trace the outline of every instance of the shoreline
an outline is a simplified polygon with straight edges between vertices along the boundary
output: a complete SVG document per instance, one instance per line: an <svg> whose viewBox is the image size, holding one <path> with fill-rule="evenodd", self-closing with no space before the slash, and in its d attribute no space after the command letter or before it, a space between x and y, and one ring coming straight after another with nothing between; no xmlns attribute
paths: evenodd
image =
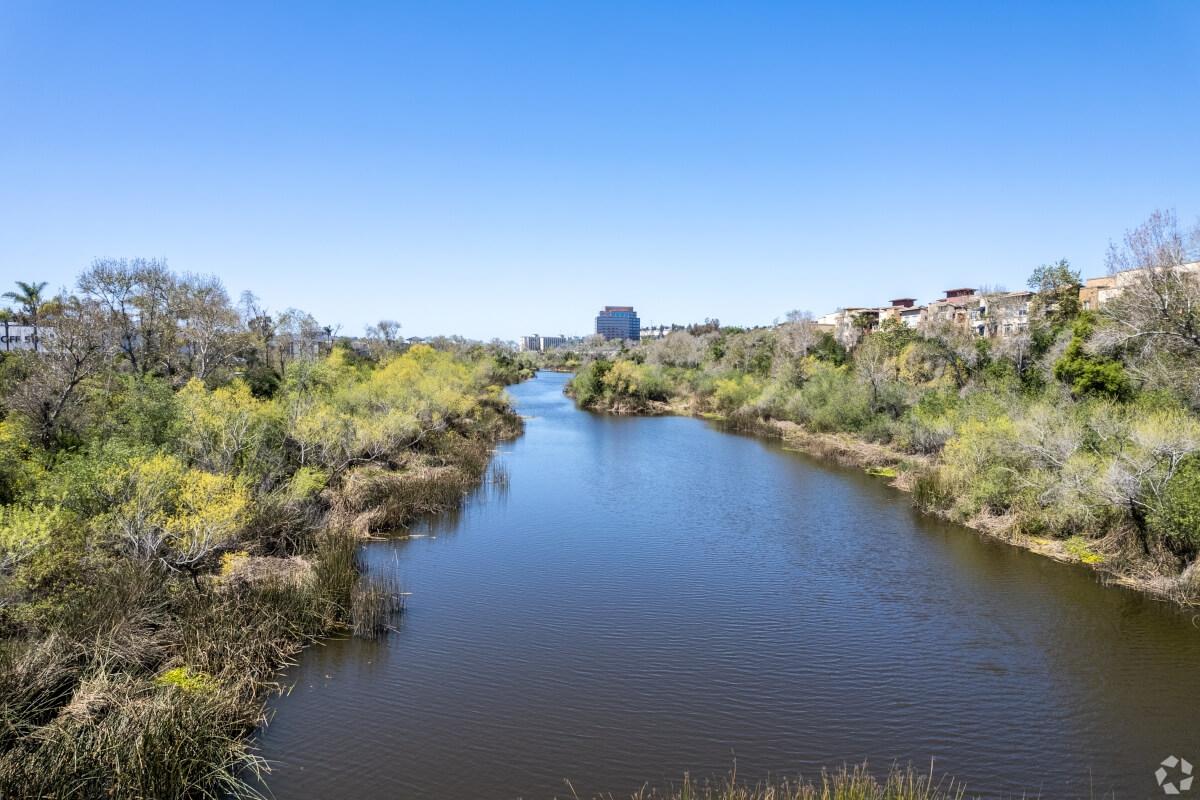
<svg viewBox="0 0 1200 800"><path fill-rule="evenodd" d="M926 455L909 453L845 433L822 433L810 431L796 422L758 418L751 423L732 423L724 416L700 410L689 400L674 400L670 402L647 401L643 404L616 404L609 408L576 407L595 413L623 416L684 416L727 424L730 432L748 433L778 440L788 450L841 466L861 469L875 477L887 479L890 488L912 495L915 476L914 466L927 467L935 465L937 460ZM1130 589L1183 610L1197 607L1197 600L1186 596L1178 587L1189 571L1175 578L1159 575L1141 576L1113 568L1104 555L1087 548L1071 548L1068 543L1072 540L1032 536L1014 531L1012 517L978 515L969 519L959 519L943 510L917 507L920 512L967 528L978 534L1062 563L1082 566L1097 575L1103 585Z"/></svg>

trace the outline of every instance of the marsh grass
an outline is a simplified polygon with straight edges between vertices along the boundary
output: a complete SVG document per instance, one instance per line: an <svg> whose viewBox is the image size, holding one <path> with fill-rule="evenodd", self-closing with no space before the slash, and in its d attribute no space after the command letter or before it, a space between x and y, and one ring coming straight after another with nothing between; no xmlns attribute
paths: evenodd
<svg viewBox="0 0 1200 800"><path fill-rule="evenodd" d="M375 638L394 629L394 621L404 610L404 596L394 578L375 576L364 576L352 594L350 617L354 635L361 638Z"/></svg>
<svg viewBox="0 0 1200 800"><path fill-rule="evenodd" d="M262 697L275 689L279 668L290 663L302 646L320 637L353 632L370 637L386 631L399 607L400 595L389 582L362 578L358 540L347 532L324 531L313 544L309 568L299 569L293 559L244 557L230 575L209 579L199 591L188 577L121 560L95 573L86 587L73 587L62 605L46 613L57 621L57 631L40 639L8 640L0 653L0 798L114 797L142 799L252 797L263 765L246 744L246 735L263 722Z"/></svg>
<svg viewBox="0 0 1200 800"><path fill-rule="evenodd" d="M951 779L937 779L932 772L922 774L911 767L905 768L894 767L880 780L864 765L850 767L844 766L836 771L822 771L819 779L812 781L799 778L792 780L784 779L753 784L741 783L734 772L722 781L696 781L687 775L678 786L664 790L644 788L632 796L636 800L963 800L966 790ZM613 795L606 795L596 800L614 800Z"/></svg>
<svg viewBox="0 0 1200 800"><path fill-rule="evenodd" d="M511 481L510 474L506 465L502 461L497 461L492 464L489 473L489 484L494 488L502 491L508 489Z"/></svg>

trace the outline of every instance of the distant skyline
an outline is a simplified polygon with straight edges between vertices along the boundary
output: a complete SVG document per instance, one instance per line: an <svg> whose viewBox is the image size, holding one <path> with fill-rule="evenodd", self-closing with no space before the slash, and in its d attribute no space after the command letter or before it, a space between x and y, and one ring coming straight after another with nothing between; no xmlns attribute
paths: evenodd
<svg viewBox="0 0 1200 800"><path fill-rule="evenodd" d="M351 335L383 317L401 320L404 336L458 333L475 338L589 333L603 305L633 305L646 326L716 317L729 324L766 324L796 307L821 314L843 305L880 305L895 297L936 298L944 288L985 284L1019 288L1036 265L1065 257L1086 276L1102 274L1107 243L1163 207L1190 225L1200 213L1200 2L1125 3L639 3L102 3L8 0L0 5L0 283L45 279L53 289L70 285L94 257L165 257L174 270L217 274L234 298L249 288L273 311L296 306Z"/></svg>

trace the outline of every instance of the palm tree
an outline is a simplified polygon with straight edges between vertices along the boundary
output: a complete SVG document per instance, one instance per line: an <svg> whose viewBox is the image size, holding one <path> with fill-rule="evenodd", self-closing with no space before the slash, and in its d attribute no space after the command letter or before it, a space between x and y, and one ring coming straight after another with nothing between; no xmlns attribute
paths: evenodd
<svg viewBox="0 0 1200 800"><path fill-rule="evenodd" d="M22 314L31 325L37 326L39 313L45 302L43 294L48 282L29 283L22 281L15 281L20 290L3 293L2 297L15 303L21 308Z"/></svg>

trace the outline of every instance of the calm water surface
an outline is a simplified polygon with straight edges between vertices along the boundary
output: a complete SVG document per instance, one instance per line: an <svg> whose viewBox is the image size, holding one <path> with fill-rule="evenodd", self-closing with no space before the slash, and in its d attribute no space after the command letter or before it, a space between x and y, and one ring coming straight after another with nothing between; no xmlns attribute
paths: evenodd
<svg viewBox="0 0 1200 800"><path fill-rule="evenodd" d="M831 468L763 440L724 433L704 422L685 418L610 418L577 411L561 393L566 375L543 374L511 390L528 430L497 456L511 477L507 491L479 494L461 513L422 527L425 538L369 544L366 553L373 570L395 572L412 595L399 632L382 642L341 641L310 649L290 676L296 688L275 704L275 719L259 738L264 756L276 764L268 786L277 798L550 798L597 792L629 793L645 782L664 784L682 775L723 775L735 762L740 777L811 773L822 764L911 762L955 775L981 796L1161 798L1153 770L1170 753L1200 763L1200 635L1188 616L1127 591L1100 586L1087 571L1049 561L916 514L907 497L856 471Z"/></svg>

